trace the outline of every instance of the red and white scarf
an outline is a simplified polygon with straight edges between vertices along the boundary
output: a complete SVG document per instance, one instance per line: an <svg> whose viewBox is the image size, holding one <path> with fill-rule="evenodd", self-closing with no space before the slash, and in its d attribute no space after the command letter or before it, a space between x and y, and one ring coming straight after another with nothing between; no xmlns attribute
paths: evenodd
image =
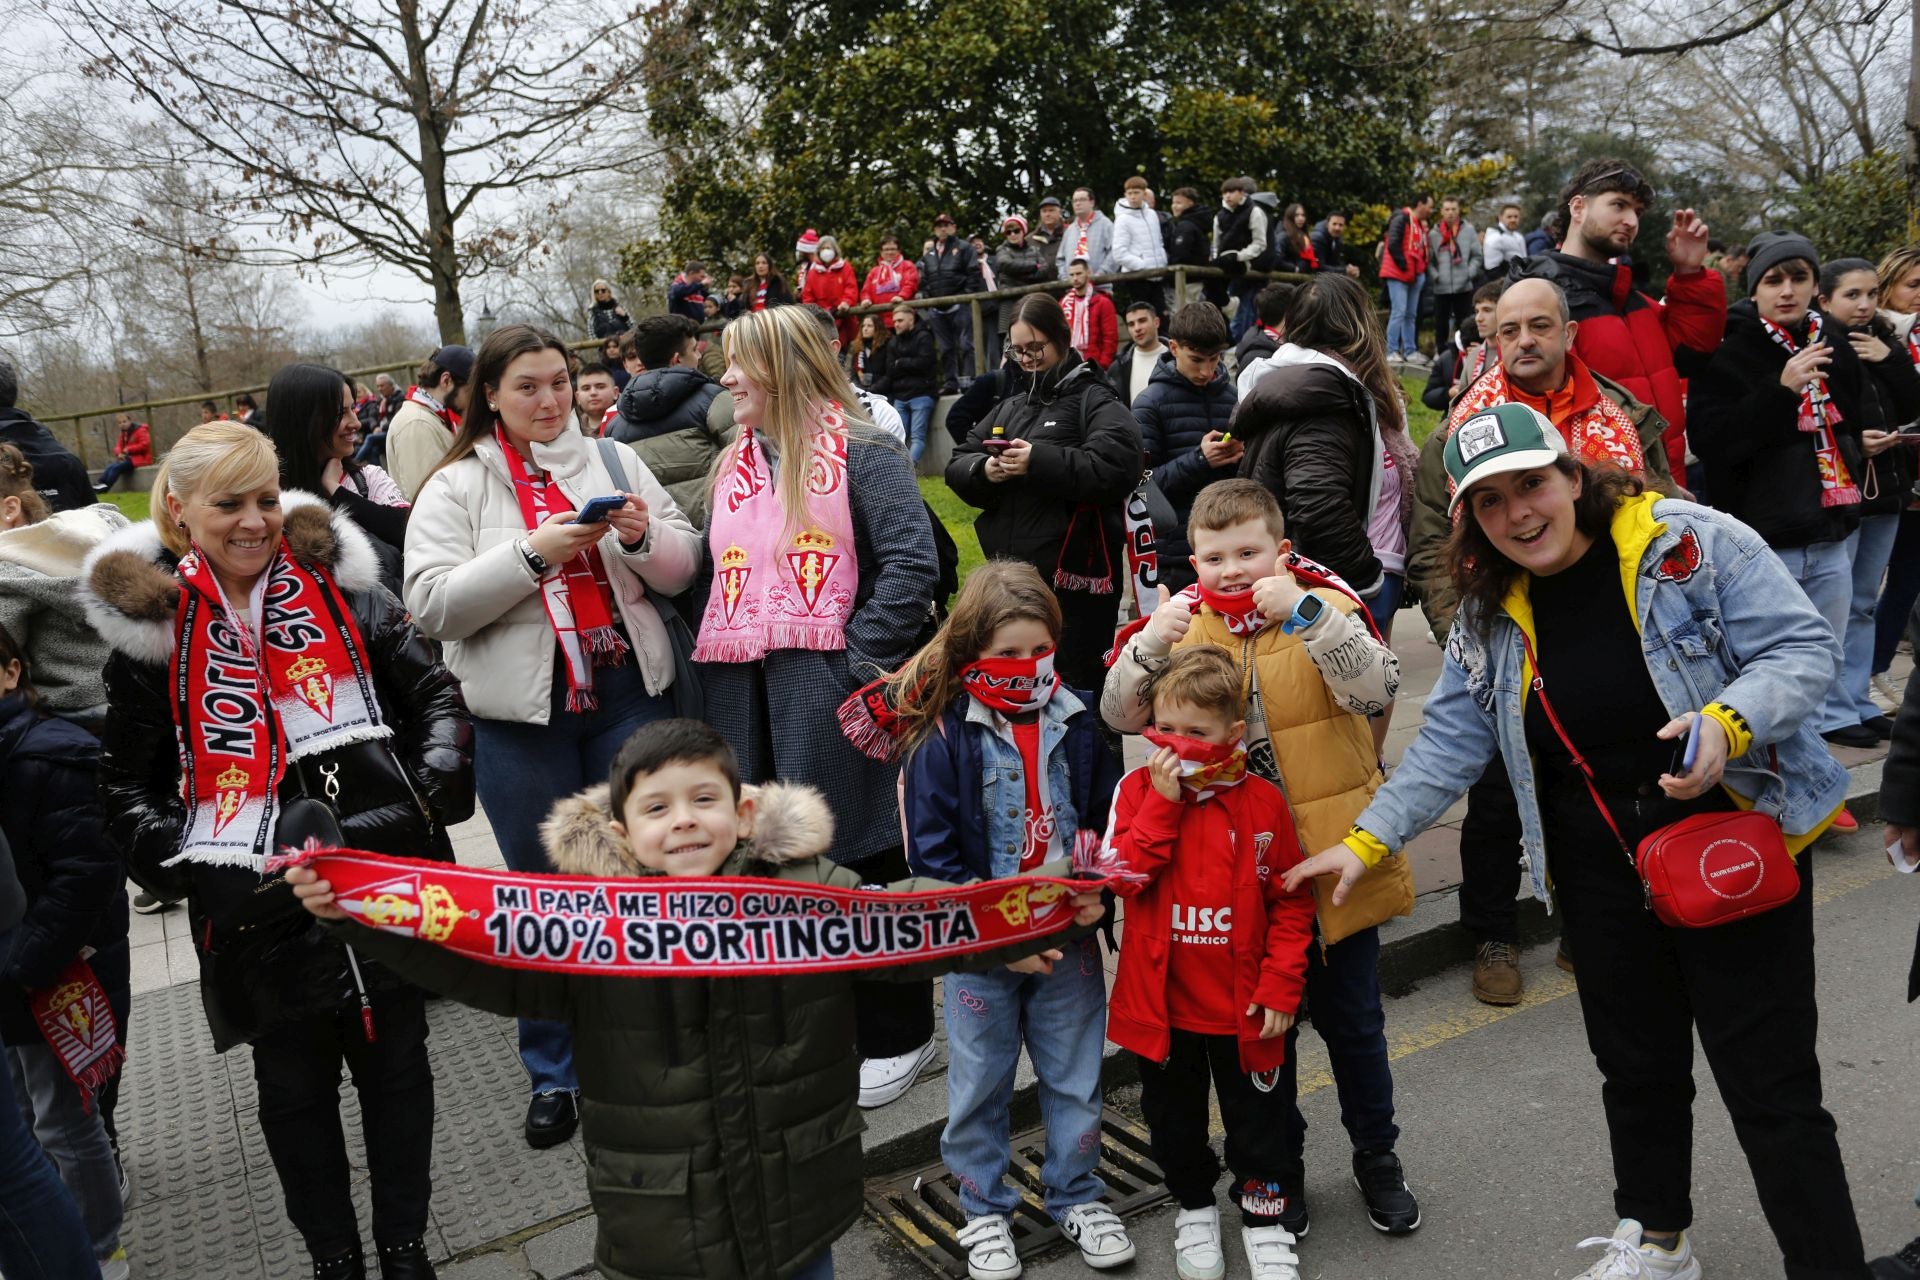
<svg viewBox="0 0 1920 1280"><path fill-rule="evenodd" d="M541 580L542 601L567 665L568 685L567 708L571 713L597 710L592 674L594 667L623 665L629 646L615 628L613 597L603 558L597 542L547 573ZM502 452L527 531L537 529L554 510L567 510L571 504L563 493L558 495L544 472L531 469L498 426L494 437Z"/></svg>
<svg viewBox="0 0 1920 1280"><path fill-rule="evenodd" d="M824 409L805 458L784 458L781 465L806 467L805 511L790 514L783 509L763 442L753 430L743 432L725 476L718 482L708 536L717 551L715 580L692 657L696 661L753 662L778 649L843 650L846 646L844 628L853 611L858 585L858 566L848 480L846 418L836 402Z"/></svg>
<svg viewBox="0 0 1920 1280"><path fill-rule="evenodd" d="M270 849L278 808L277 793L288 759L316 755L349 743L390 737L393 731L383 723L360 635L341 594L326 569L294 558L283 543L252 589L246 622L241 620L197 547L179 561L177 572L183 584L175 619L174 714L188 817L182 849L163 865L185 861L260 870Z"/></svg>
<svg viewBox="0 0 1920 1280"><path fill-rule="evenodd" d="M1092 308L1092 287L1088 285L1086 295L1071 289L1062 297L1061 304L1070 328L1070 344L1074 350L1083 356L1087 356L1092 343L1090 328L1090 315Z"/></svg>
<svg viewBox="0 0 1920 1280"><path fill-rule="evenodd" d="M1022 765L1024 836L1018 870L1028 872L1051 859L1061 844L1046 762L1041 756L1042 724L1038 714L1051 699L1061 684L1054 670L1055 655L1050 652L1035 658L986 658L969 664L960 670L961 685L977 704L1009 720L1009 729Z"/></svg>
<svg viewBox="0 0 1920 1280"><path fill-rule="evenodd" d="M1497 363L1468 387L1449 414L1445 428L1449 434L1468 419L1495 405L1517 401L1530 404L1554 421L1574 457L1586 462L1605 464L1638 476L1645 471L1644 449L1633 420L1596 385L1587 366L1570 353L1567 358L1573 410L1557 420L1552 417L1553 397L1543 400L1523 395L1509 384L1504 366ZM1450 496L1454 485L1449 476L1448 486Z"/></svg>
<svg viewBox="0 0 1920 1280"><path fill-rule="evenodd" d="M1257 635L1270 621L1254 606L1251 591L1234 595L1223 595L1204 590L1197 582L1171 598L1183 600L1196 613L1202 603L1206 604L1237 638ZM1276 569L1283 569L1304 589L1325 588L1339 592L1361 606L1354 615L1361 618L1374 638L1380 639L1379 629L1357 592L1333 571L1295 552L1290 552ZM1126 624L1116 635L1113 647L1104 654L1104 665L1111 667L1129 642L1145 628L1150 619L1149 613Z"/></svg>
<svg viewBox="0 0 1920 1280"><path fill-rule="evenodd" d="M1127 562L1138 614L1143 617L1148 615L1157 602L1157 590L1160 584L1156 535L1143 485L1130 494L1123 511L1125 529Z"/></svg>
<svg viewBox="0 0 1920 1280"><path fill-rule="evenodd" d="M409 386L406 395L407 400L421 405L440 419L450 432L457 432L461 424L460 415L440 402L428 392L417 386Z"/></svg>
<svg viewBox="0 0 1920 1280"><path fill-rule="evenodd" d="M887 304L896 298L902 287L900 267L902 261L897 257L891 262L883 256L874 263L866 282L867 290L873 295L872 301L881 305Z"/></svg>
<svg viewBox="0 0 1920 1280"><path fill-rule="evenodd" d="M48 987L29 994L30 1007L42 1036L79 1092L85 1112L91 1113L94 1094L116 1075L124 1059L124 1049L117 1043L117 1023L108 997L85 959L75 958Z"/></svg>
<svg viewBox="0 0 1920 1280"><path fill-rule="evenodd" d="M1179 761L1182 788L1196 802L1202 802L1240 783L1247 776L1247 751L1244 739L1228 744L1211 744L1184 735L1165 734L1148 726L1141 735L1154 746L1172 751Z"/></svg>
<svg viewBox="0 0 1920 1280"><path fill-rule="evenodd" d="M1821 488L1821 506L1826 507L1853 505L1862 501L1859 489L1849 474L1834 428L1842 421L1842 415L1832 401L1824 374L1815 374L1803 391L1798 413L1798 430L1816 435L1816 457ZM1762 316L1761 323L1770 338L1791 356L1801 349L1786 329ZM1822 335L1822 316L1817 310L1808 312L1807 345L1817 345Z"/></svg>
<svg viewBox="0 0 1920 1280"><path fill-rule="evenodd" d="M1086 260L1090 271L1094 265L1089 259L1089 241L1093 215L1089 214L1085 219L1077 219L1075 224L1078 232L1075 250L1069 260L1070 264L1075 259Z"/></svg>

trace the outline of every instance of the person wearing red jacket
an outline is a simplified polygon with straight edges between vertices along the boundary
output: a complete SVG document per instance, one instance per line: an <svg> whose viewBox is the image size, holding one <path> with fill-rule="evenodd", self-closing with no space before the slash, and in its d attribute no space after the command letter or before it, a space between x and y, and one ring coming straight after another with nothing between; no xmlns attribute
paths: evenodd
<svg viewBox="0 0 1920 1280"><path fill-rule="evenodd" d="M1154 683L1148 741L1158 748L1145 766L1125 775L1115 798L1107 846L1118 894L1128 899L1125 940L1108 1010L1108 1039L1140 1056L1141 1102L1154 1156L1181 1208L1174 1233L1178 1275L1220 1277L1225 1271L1215 1187L1220 1166L1208 1142L1207 1080L1211 1077L1227 1133L1226 1149L1248 1262L1255 1278L1298 1276L1293 1226L1304 1228L1304 1215L1288 1206L1302 1194L1282 1140L1294 1102L1293 1071L1283 1071L1305 987L1316 905L1310 890L1283 891L1282 872L1302 859L1291 814L1279 788L1246 770L1244 690L1240 668L1222 648L1196 645L1176 651Z"/></svg>
<svg viewBox="0 0 1920 1280"><path fill-rule="evenodd" d="M1062 309L1069 324L1072 349L1104 371L1111 366L1117 355L1118 322L1111 296L1091 286L1088 264L1084 259L1076 259L1069 267L1068 280L1071 287L1061 300Z"/></svg>
<svg viewBox="0 0 1920 1280"><path fill-rule="evenodd" d="M849 311L860 299L860 281L854 267L843 258L836 237L820 236L814 266L807 271L801 291L801 302L819 305L835 318L839 339L843 347L851 346L857 334L857 323Z"/></svg>
<svg viewBox="0 0 1920 1280"><path fill-rule="evenodd" d="M1686 477L1686 405L1684 379L1701 373L1721 343L1726 328L1727 300L1721 276L1703 269L1708 249L1708 228L1692 209L1676 210L1665 243L1673 268L1661 301L1635 288L1627 257L1639 232L1641 216L1654 200L1652 188L1632 165L1618 159L1599 159L1580 167L1562 193L1558 213L1567 231L1561 248L1509 263L1509 281L1535 275L1556 281L1567 296L1571 318L1579 323L1573 351L1589 368L1623 386L1634 398L1655 408L1669 424L1663 441L1674 478Z"/></svg>
<svg viewBox="0 0 1920 1280"><path fill-rule="evenodd" d="M1386 339L1390 361L1423 361L1417 343L1419 304L1428 262L1428 219L1432 213L1433 197L1422 193L1391 217L1381 242L1380 277L1385 282L1391 307Z"/></svg>
<svg viewBox="0 0 1920 1280"><path fill-rule="evenodd" d="M102 471L98 482L93 486L96 493L106 493L121 479L133 473L137 468L151 465L153 461L150 426L123 412L115 415L118 435L112 459Z"/></svg>
<svg viewBox="0 0 1920 1280"><path fill-rule="evenodd" d="M895 303L918 296L919 278L916 266L901 255L897 238L890 235L882 239L878 258L866 277L860 295L860 302L885 308L874 317L890 331L893 327L892 309Z"/></svg>

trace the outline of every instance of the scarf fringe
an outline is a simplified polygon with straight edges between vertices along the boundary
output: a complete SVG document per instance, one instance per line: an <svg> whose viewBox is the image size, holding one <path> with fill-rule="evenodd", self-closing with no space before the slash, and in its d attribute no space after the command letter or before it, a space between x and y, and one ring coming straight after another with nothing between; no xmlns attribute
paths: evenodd
<svg viewBox="0 0 1920 1280"><path fill-rule="evenodd" d="M693 661L739 663L759 661L768 653L777 650L845 651L846 646L844 634L838 631L827 632L815 627L773 623L754 635L703 641L692 654Z"/></svg>
<svg viewBox="0 0 1920 1280"><path fill-rule="evenodd" d="M882 763L892 763L897 759L899 743L897 737L879 724L865 706L864 701L857 693L843 702L837 713L838 722L843 734L856 749L869 758Z"/></svg>
<svg viewBox="0 0 1920 1280"><path fill-rule="evenodd" d="M125 1049L116 1043L112 1049L102 1055L77 1074L69 1072L70 1077L80 1092L85 1113L92 1114L94 1107L94 1095L108 1084L119 1071L124 1062Z"/></svg>
<svg viewBox="0 0 1920 1280"><path fill-rule="evenodd" d="M595 665L619 665L628 650L628 645L613 626L609 625L581 632L581 640L586 651L594 655L612 655L615 660L609 663Z"/></svg>
<svg viewBox="0 0 1920 1280"><path fill-rule="evenodd" d="M1863 500L1858 486L1848 484L1847 486L1822 490L1821 505L1826 508L1859 504Z"/></svg>
<svg viewBox="0 0 1920 1280"><path fill-rule="evenodd" d="M306 750L289 750L288 761L308 759L343 746L355 743L390 739L394 736L392 728L384 724L370 724L343 734L329 736L323 741L313 741Z"/></svg>
<svg viewBox="0 0 1920 1280"><path fill-rule="evenodd" d="M1053 576L1053 585L1060 589L1086 592L1098 595L1112 594L1114 590L1113 579L1111 573L1100 577L1094 577L1082 574L1073 573L1057 568Z"/></svg>
<svg viewBox="0 0 1920 1280"><path fill-rule="evenodd" d="M232 849L212 852L196 846L185 849L160 863L161 867L171 867L184 862L213 867L247 869L263 875L266 856L246 849Z"/></svg>

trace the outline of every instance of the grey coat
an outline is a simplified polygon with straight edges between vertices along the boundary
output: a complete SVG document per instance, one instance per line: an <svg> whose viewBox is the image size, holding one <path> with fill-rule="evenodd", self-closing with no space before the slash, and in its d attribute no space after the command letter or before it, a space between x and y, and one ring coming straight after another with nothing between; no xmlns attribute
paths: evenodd
<svg viewBox="0 0 1920 1280"><path fill-rule="evenodd" d="M107 697L102 674L110 649L87 621L78 591L87 554L114 532L130 523L116 507L104 503L54 514L44 521L0 532L0 622L27 655L30 677L50 711L84 721L103 719Z"/></svg>
<svg viewBox="0 0 1920 1280"><path fill-rule="evenodd" d="M1451 254L1442 249L1442 230L1437 220L1428 233L1427 291L1437 294L1451 294L1472 291L1481 268L1483 257L1479 233L1472 222L1462 218L1456 242L1461 258L1455 263Z"/></svg>
<svg viewBox="0 0 1920 1280"><path fill-rule="evenodd" d="M838 862L855 863L902 843L896 788L898 766L875 762L855 749L839 731L838 707L856 688L901 665L912 654L930 620L938 570L927 510L906 457L893 442L870 437L849 442L848 472L859 579L854 611L845 628L845 651L775 650L758 663L706 663L699 666L709 720L734 747L746 782L800 782L820 790L832 811L836 836L830 855ZM710 540L700 610L704 612L715 552Z"/></svg>

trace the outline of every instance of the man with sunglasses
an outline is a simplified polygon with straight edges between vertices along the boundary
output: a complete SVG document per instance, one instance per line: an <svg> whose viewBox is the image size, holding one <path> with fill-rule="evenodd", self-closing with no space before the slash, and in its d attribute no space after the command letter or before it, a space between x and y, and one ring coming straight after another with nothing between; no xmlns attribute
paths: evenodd
<svg viewBox="0 0 1920 1280"><path fill-rule="evenodd" d="M1653 198L1652 188L1635 168L1619 159L1601 159L1580 167L1562 193L1557 213L1566 233L1560 247L1508 265L1508 280L1537 277L1555 281L1566 294L1572 319L1579 323L1573 351L1593 371L1622 385L1634 398L1655 408L1670 426L1663 440L1674 477L1685 476L1685 411L1683 379L1702 372L1725 334L1727 300L1719 276L1704 269L1708 246L1707 227L1692 209L1675 210L1665 244L1673 268L1660 301L1634 288L1628 256Z"/></svg>

